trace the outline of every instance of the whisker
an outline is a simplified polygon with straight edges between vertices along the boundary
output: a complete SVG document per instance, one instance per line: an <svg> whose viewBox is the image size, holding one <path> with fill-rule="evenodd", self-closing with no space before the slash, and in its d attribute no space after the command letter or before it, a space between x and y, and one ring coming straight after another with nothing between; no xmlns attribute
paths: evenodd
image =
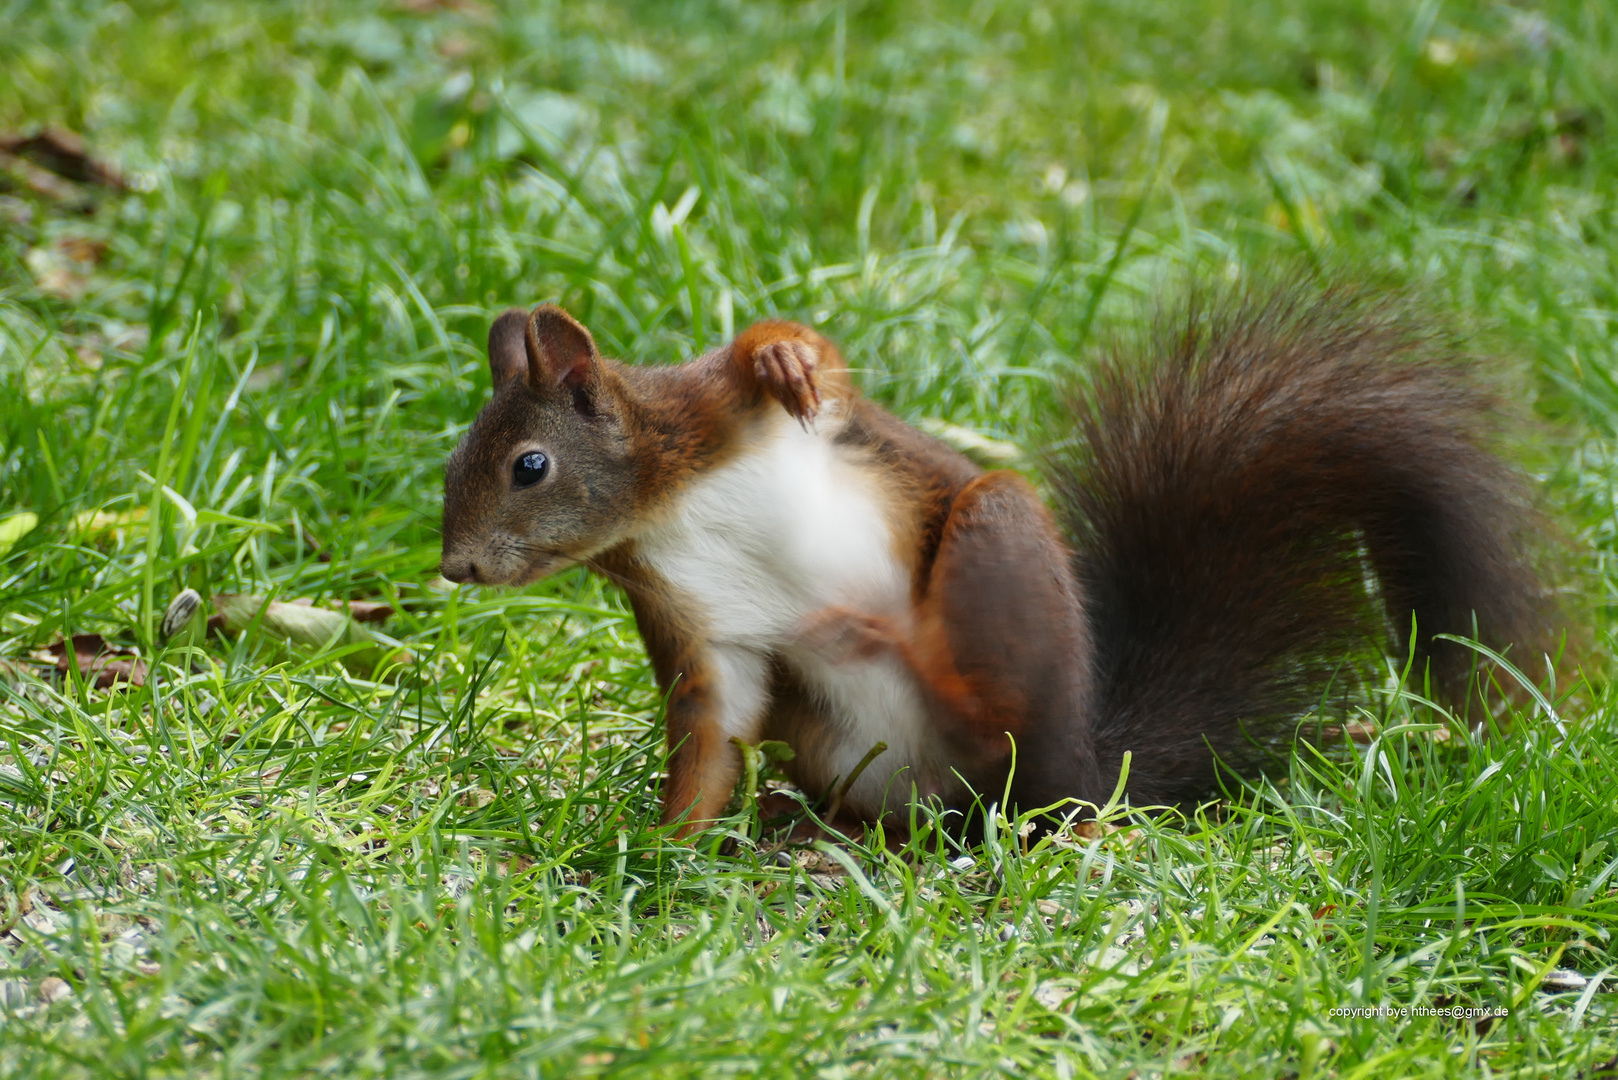
<svg viewBox="0 0 1618 1080"><path fill-rule="evenodd" d="M592 571L606 578L613 583L627 590L632 582L624 575L610 570L592 557L580 560L580 564Z"/></svg>

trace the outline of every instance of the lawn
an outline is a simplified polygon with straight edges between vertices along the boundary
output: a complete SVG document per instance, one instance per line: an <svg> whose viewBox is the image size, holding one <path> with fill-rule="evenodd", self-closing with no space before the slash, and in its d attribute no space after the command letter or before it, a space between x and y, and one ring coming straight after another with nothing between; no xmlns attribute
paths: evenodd
<svg viewBox="0 0 1618 1080"><path fill-rule="evenodd" d="M389 2L11 0L0 12L0 468L0 1075L45 1077L504 1076L1584 1076L1618 1074L1618 703L1606 682L1618 547L1618 9L1601 0L1479 5L1357 0L1085 0ZM785 848L747 812L688 844L657 827L661 702L622 595L576 570L524 591L456 589L436 580L443 461L488 392L483 339L500 308L555 299L583 319L610 356L674 363L772 314L808 320L842 343L864 391L897 413L1025 446L1053 413L1053 386L1185 283L1313 266L1408 287L1485 355L1523 414L1515 442L1568 549L1568 603L1587 621L1586 678L1524 695L1507 732L1474 737L1384 680L1355 706L1353 730L1200 813L1034 837L1010 820L967 847L919 814L907 843ZM321 646L286 642L259 609L264 599L393 609ZM183 591L240 596L232 633L160 633L166 607ZM46 651L66 636L100 634L142 684L107 687ZM23 140L45 126L81 133L87 150Z"/></svg>

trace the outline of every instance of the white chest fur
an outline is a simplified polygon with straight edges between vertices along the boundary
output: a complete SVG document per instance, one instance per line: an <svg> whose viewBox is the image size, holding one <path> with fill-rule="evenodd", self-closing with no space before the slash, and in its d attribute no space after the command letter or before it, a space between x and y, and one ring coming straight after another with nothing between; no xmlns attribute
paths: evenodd
<svg viewBox="0 0 1618 1080"><path fill-rule="evenodd" d="M805 431L783 415L754 450L691 484L663 526L639 541L640 554L662 575L701 603L716 642L770 649L783 645L791 628L808 613L828 605L843 604L894 616L904 609L910 583L892 551L891 533L869 481L827 437Z"/></svg>
<svg viewBox="0 0 1618 1080"><path fill-rule="evenodd" d="M920 697L910 676L893 657L829 664L793 644L793 633L805 617L828 606L841 606L906 622L911 591L908 570L894 555L892 531L870 477L829 438L832 427L823 416L821 432L805 431L783 414L754 449L689 486L667 520L637 543L640 557L695 604L710 636L724 735L755 739L767 707L770 656L782 656L819 697L838 736L827 776L847 775L875 742L886 741L890 748L859 784L877 802L889 777L903 767L921 767L915 778L925 789L939 764L931 760ZM856 788L848 805L867 801Z"/></svg>

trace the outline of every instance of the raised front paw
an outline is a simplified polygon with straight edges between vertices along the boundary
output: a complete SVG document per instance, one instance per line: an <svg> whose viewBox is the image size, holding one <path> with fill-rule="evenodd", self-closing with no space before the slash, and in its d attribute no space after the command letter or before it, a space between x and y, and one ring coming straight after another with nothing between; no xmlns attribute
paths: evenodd
<svg viewBox="0 0 1618 1080"><path fill-rule="evenodd" d="M854 660L870 660L896 649L899 641L899 631L891 620L863 613L844 607L827 607L811 614L798 623L791 634L793 643L811 652L828 663L839 664Z"/></svg>
<svg viewBox="0 0 1618 1080"><path fill-rule="evenodd" d="M817 372L818 352L810 342L794 339L784 339L759 346L753 353L754 372L760 383L795 418L805 423L813 420L819 410L820 400Z"/></svg>

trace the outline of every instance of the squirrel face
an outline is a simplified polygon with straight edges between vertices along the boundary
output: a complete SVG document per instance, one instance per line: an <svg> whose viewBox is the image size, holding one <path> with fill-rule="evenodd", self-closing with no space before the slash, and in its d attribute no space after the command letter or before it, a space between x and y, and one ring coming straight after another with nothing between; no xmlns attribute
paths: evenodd
<svg viewBox="0 0 1618 1080"><path fill-rule="evenodd" d="M619 539L631 500L635 471L623 425L615 374L600 357L588 331L559 308L544 304L531 314L516 308L503 313L491 329L489 351L494 394L447 462L441 573L452 582L525 585L596 553Z"/></svg>

